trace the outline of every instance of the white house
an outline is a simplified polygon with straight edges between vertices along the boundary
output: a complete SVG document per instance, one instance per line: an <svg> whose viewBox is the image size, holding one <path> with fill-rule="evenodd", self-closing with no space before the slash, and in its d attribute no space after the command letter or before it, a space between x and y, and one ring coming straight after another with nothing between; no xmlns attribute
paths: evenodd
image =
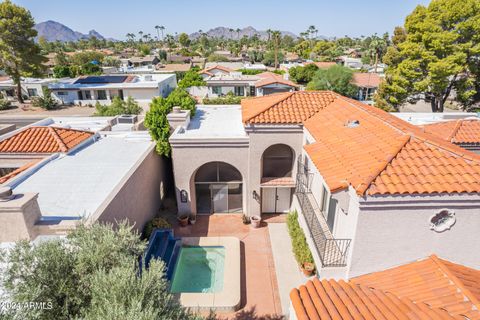
<svg viewBox="0 0 480 320"><path fill-rule="evenodd" d="M56 81L55 79L23 78L21 82L22 95L27 99L39 96L43 96L43 89L48 87L48 85ZM0 97L2 96L10 100L16 99L16 86L10 78L0 80Z"/></svg>
<svg viewBox="0 0 480 320"><path fill-rule="evenodd" d="M98 101L107 104L115 97L119 97L123 100L130 96L139 102L148 103L153 97L160 96L166 97L176 86L176 74L147 74L145 75L120 75L98 76L87 76L74 79L62 80L54 83L50 83L48 87L51 89L53 95L64 104L79 104L81 105L94 104Z"/></svg>

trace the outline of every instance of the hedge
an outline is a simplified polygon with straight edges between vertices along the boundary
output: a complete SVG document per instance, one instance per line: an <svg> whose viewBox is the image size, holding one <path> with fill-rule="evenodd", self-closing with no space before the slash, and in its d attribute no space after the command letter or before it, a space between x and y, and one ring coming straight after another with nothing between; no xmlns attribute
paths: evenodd
<svg viewBox="0 0 480 320"><path fill-rule="evenodd" d="M298 219L298 215L297 211L293 211L288 214L287 219L287 225L289 234L292 242L292 246L293 252L297 261L301 267L305 262L314 263L313 257L306 240L305 234L299 224Z"/></svg>

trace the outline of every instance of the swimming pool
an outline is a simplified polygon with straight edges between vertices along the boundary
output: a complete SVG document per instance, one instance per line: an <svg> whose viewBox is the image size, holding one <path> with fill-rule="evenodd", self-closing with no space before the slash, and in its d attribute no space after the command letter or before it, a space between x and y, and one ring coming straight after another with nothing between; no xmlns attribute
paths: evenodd
<svg viewBox="0 0 480 320"><path fill-rule="evenodd" d="M171 293L214 293L223 291L225 251L225 247L221 246L184 246L181 248L171 285Z"/></svg>

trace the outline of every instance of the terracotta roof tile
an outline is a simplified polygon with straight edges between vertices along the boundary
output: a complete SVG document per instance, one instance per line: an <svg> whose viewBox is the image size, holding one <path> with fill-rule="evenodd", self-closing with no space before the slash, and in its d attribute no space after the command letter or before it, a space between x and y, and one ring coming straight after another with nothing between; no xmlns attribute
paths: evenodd
<svg viewBox="0 0 480 320"><path fill-rule="evenodd" d="M18 175L23 172L30 168L40 161L41 160L35 160L33 161L28 163L16 169L8 174L1 177L0 178L0 184L2 184L17 176Z"/></svg>
<svg viewBox="0 0 480 320"><path fill-rule="evenodd" d="M355 72L357 73L353 73L352 83L359 87L370 88L377 88L380 84L382 80L382 79L378 74L374 73L365 73Z"/></svg>
<svg viewBox="0 0 480 320"><path fill-rule="evenodd" d="M1 141L0 142L0 153L44 153L67 152L74 147L94 135L92 132L63 128L52 127L34 126L21 131L16 134Z"/></svg>
<svg viewBox="0 0 480 320"><path fill-rule="evenodd" d="M457 284L460 279L469 283L475 288L479 289L478 271L433 257L395 268L354 278L348 282L331 280L320 280L316 278L297 289L293 289L290 294L291 302L298 320L329 319L464 319L480 319L480 312L476 301L470 300L468 290L461 283ZM451 276L451 269L457 270L463 277Z"/></svg>
<svg viewBox="0 0 480 320"><path fill-rule="evenodd" d="M447 141L457 144L480 144L480 119L461 119L459 120L455 120L436 123L423 126L424 130L437 136Z"/></svg>
<svg viewBox="0 0 480 320"><path fill-rule="evenodd" d="M298 87L296 84L288 80L284 79L282 75L279 75L272 72L264 72L257 75L262 79L258 81L255 84L256 87L261 87L277 83L282 84L293 87Z"/></svg>
<svg viewBox="0 0 480 320"><path fill-rule="evenodd" d="M295 182L293 178L292 177L276 178L272 178L266 177L261 179L261 185L262 187L275 186L294 187L295 187Z"/></svg>
<svg viewBox="0 0 480 320"><path fill-rule="evenodd" d="M229 73L235 71L231 69L223 66L221 65L216 65L205 69L199 72L201 73L205 73L210 75L214 75L210 71L217 69L227 73Z"/></svg>

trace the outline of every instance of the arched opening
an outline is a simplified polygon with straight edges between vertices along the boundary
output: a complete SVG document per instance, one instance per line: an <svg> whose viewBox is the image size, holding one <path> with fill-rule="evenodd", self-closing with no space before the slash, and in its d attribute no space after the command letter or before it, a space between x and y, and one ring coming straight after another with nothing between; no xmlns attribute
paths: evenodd
<svg viewBox="0 0 480 320"><path fill-rule="evenodd" d="M264 151L262 159L262 178L270 178L291 177L293 168L294 154L292 148L286 145L282 144L277 144L269 147Z"/></svg>
<svg viewBox="0 0 480 320"><path fill-rule="evenodd" d="M197 171L194 177L196 200L197 213L235 213L242 212L242 188L243 186L241 173L233 166L223 162L211 162L201 166Z"/></svg>

